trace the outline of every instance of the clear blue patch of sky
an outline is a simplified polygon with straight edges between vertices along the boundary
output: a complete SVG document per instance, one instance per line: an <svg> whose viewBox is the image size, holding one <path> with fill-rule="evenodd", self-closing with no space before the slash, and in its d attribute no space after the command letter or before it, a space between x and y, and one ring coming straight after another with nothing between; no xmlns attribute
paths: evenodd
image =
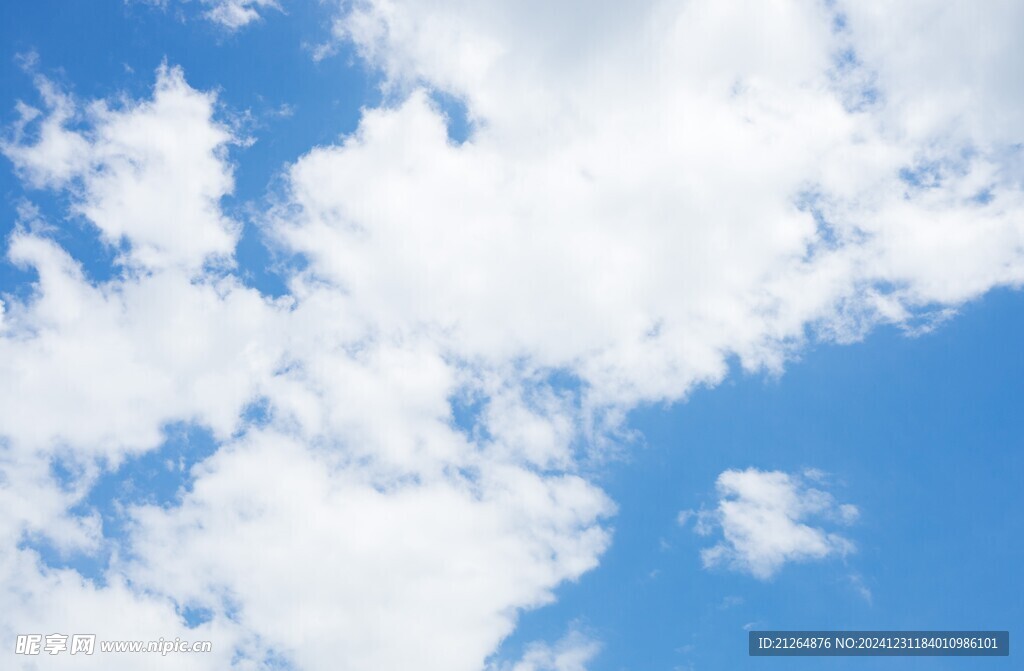
<svg viewBox="0 0 1024 671"><path fill-rule="evenodd" d="M190 628L194 628L212 620L213 615L213 611L206 608L185 606L180 609L180 613L186 625Z"/></svg>
<svg viewBox="0 0 1024 671"><path fill-rule="evenodd" d="M474 122L470 119L465 102L457 97L440 90L433 90L431 94L431 98L444 115L449 138L451 142L458 145L468 140L471 136L474 129Z"/></svg>

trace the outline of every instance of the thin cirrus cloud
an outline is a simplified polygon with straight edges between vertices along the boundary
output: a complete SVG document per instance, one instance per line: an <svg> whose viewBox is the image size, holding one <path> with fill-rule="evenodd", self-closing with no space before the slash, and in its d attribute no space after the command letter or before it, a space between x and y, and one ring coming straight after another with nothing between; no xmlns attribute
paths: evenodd
<svg viewBox="0 0 1024 671"><path fill-rule="evenodd" d="M117 255L113 278L98 283L30 212L8 241L8 257L38 275L29 292L4 297L0 329L0 424L3 428L0 629L76 630L99 621L104 637L217 639L214 655L165 662L179 669L265 668L284 660L300 669L481 669L523 611L552 601L555 587L596 567L609 542L614 505L578 466L620 440L623 416L640 402L677 400L722 380L733 357L749 370L780 370L808 341L854 341L881 323L919 330L995 286L1018 286L1024 277L1024 178L1014 70L1021 3L913 3L891 15L885 3L753 2L529 3L365 0L341 5L332 31L384 74L387 104L365 110L358 130L333 145L313 147L284 170L284 194L255 218L278 254L306 259L287 272L288 294L274 299L245 284L234 253L240 226L220 210L220 199L232 191L232 130L217 118L215 94L193 90L180 69L160 68L149 100L82 104L40 77L41 105L24 105L2 148L28 186L58 191ZM807 522L807 515L854 515L790 475L746 471L720 477L722 543L705 556L766 578L788 561L849 552L848 540ZM113 535L88 498L99 476L160 447L174 421L205 427L217 449L194 466L172 505L122 501L121 534ZM520 662L523 668L582 668L596 648L537 644ZM66 552L109 557L98 578L46 565L28 537ZM464 101L472 132L463 143L452 142L434 94L440 91ZM242 25L267 3L228 2L224 20ZM131 659L75 659L76 668L131 668ZM769 519L786 543L767 546L751 519ZM982 27L988 49L977 49L967 24ZM185 610L208 613L200 623L186 622ZM454 418L461 402L480 411Z"/></svg>
<svg viewBox="0 0 1024 671"><path fill-rule="evenodd" d="M814 473L797 474L749 468L743 471L729 470L721 473L715 482L719 500L713 510L682 511L677 518L682 525L694 519L694 531L701 536L721 535L721 539L714 545L701 550L701 558L706 568L723 566L730 569L748 573L759 579L769 579L779 572L786 563L826 559L835 556L842 557L856 550L853 542L843 535L825 528L849 525L859 517L859 510L853 504L838 504L831 494L808 484Z"/></svg>

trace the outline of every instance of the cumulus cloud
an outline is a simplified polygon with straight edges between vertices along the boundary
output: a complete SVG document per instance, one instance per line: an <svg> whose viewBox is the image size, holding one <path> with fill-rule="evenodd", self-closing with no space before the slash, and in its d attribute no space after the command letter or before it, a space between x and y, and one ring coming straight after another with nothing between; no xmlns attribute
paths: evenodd
<svg viewBox="0 0 1024 671"><path fill-rule="evenodd" d="M367 297L365 312L384 327L431 324L459 354L495 361L524 354L543 366L572 369L585 383L595 406L679 397L696 384L720 381L731 355L750 368L778 368L809 338L851 341L881 322L914 328L996 285L1019 285L1023 277L1019 125L994 113L986 117L999 131L970 122L973 95L958 102L945 95L949 75L916 81L917 99L891 90L910 55L865 44L887 18L820 2L748 3L588 3L584 9L568 5L363 0L341 14L334 29L388 76L386 86L400 102L366 114L358 132L337 146L314 149L289 170L292 206L274 228L286 246L311 258L313 272ZM444 116L430 98L434 88L463 99L475 131L457 146L447 138ZM1011 25L1019 9L1004 5L985 13L987 26ZM898 31L930 28L908 11ZM968 91L986 85L965 75L954 85ZM922 106L942 121L919 125ZM937 35L925 43L940 51L947 40Z"/></svg>
<svg viewBox="0 0 1024 671"><path fill-rule="evenodd" d="M13 140L2 145L5 153L33 186L68 188L74 195L74 211L96 226L105 242L116 248L127 245L126 261L147 269L178 265L195 268L206 262L231 258L240 227L222 214L217 202L233 188L231 173L223 155L231 136L226 126L213 121L215 96L189 88L180 69L163 66L158 72L152 100L112 108L104 101L98 101L79 111L70 97L44 78L37 78L47 110L34 137L24 137L25 126L43 112L22 104ZM77 130L70 122L79 114L86 115L87 130Z"/></svg>
<svg viewBox="0 0 1024 671"><path fill-rule="evenodd" d="M188 660L196 668L262 668L284 660L301 668L400 668L477 669L512 629L519 611L550 602L554 587L594 567L610 538L601 523L614 509L601 491L574 472L572 394L527 384L514 375L454 361L426 333L376 332L341 290L296 276L289 296L275 301L240 283L218 244L201 244L224 229L216 189L230 189L230 167L222 148L232 137L212 116L213 97L190 88L179 70L160 68L152 98L112 111L103 103L89 104L79 127L72 128L73 100L17 127L6 152L31 187L65 189L101 238L120 250L112 278L98 283L40 227L18 227L9 240L9 260L37 274L30 293L5 297L0 346L4 370L2 469L4 605L0 628L11 635L29 626L83 632L83 622L111 608L124 615L92 625L101 638L215 637L223 654ZM192 467L170 507L137 500L117 501L125 533L116 535L88 498L99 476L164 443L167 426L177 421L206 427L219 449ZM80 139L84 158L69 171L52 170L40 132L55 114L57 132ZM39 544L57 548L63 555L110 556L98 579L45 565ZM151 208L177 196L180 226L156 209L124 212L124 200L138 189L141 203L157 184L160 196ZM486 398L473 427L455 426L450 399L461 394ZM186 608L209 614L197 630L185 628ZM246 419L254 404L266 409L261 420Z"/></svg>
<svg viewBox="0 0 1024 671"><path fill-rule="evenodd" d="M720 499L714 510L685 511L679 515L679 524L685 524L692 518L696 518L695 531L703 537L721 532L722 539L715 545L700 552L705 567L723 566L750 574L760 579L772 578L786 563L822 559L831 556L842 556L854 551L854 544L844 536L809 523L816 520L833 524L850 524L858 515L858 509L851 504L837 504L830 493L808 486L803 477L778 471L763 471L752 468L743 471L729 470L719 475L716 486Z"/></svg>
<svg viewBox="0 0 1024 671"><path fill-rule="evenodd" d="M9 239L8 258L37 275L29 290L4 297L0 334L0 473L1 631L6 639L29 624L61 631L93 618L110 638L155 638L184 631L186 608L210 613L200 630L224 646L223 656L189 660L201 669L268 667L478 670L515 624L518 612L549 602L556 587L594 567L607 544L613 503L581 474L580 461L619 437L624 415L642 401L672 401L723 378L733 358L749 369L779 370L810 340L849 341L886 322L914 330L995 286L1018 286L1024 278L1024 177L1014 71L1021 3L913 3L893 14L874 2L536 2L360 0L342 5L333 31L386 76L386 105L365 110L358 130L332 145L314 147L285 169L279 201L256 218L278 255L305 259L287 272L287 296L275 300L244 284L234 267L239 228L219 207L232 187L231 128L218 120L216 97L189 87L180 69L160 68L152 95L142 101L82 102L39 77L40 104L21 104L1 147L29 188L57 191L117 256L110 280L97 281L41 226L18 226ZM768 577L787 561L840 555L852 546L813 519L850 523L858 513L796 475L749 470L720 476L720 506L697 522L724 537L704 558ZM191 467L171 502L120 501L124 534L116 535L88 499L99 477L160 446L175 421L208 428L216 449ZM98 580L47 566L27 538L109 560ZM577 669L586 664L588 645L528 651L522 668ZM438 92L463 101L472 132L461 144L450 139ZM210 7L228 27L249 23L270 3L233 1ZM965 16L984 28L986 49L975 48Z"/></svg>
<svg viewBox="0 0 1024 671"><path fill-rule="evenodd" d="M513 626L515 609L540 605L551 600L550 587L590 569L607 542L606 533L591 525L607 508L584 481L572 476L544 477L517 466L483 463L477 478L425 478L422 483L375 488L373 478L337 454L313 449L279 435L260 435L223 449L204 464L194 490L179 508L144 507L134 512L139 531L133 542L138 559L125 568L135 584L226 617L238 598L243 602L242 623L260 634L302 669L331 668L331 660L342 659L344 668L402 668L473 669Z"/></svg>

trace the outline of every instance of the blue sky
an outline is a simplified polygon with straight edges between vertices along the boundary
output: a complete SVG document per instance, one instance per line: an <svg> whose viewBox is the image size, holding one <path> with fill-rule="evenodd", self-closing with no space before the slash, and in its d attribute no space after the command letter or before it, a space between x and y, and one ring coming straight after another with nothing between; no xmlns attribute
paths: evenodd
<svg viewBox="0 0 1024 671"><path fill-rule="evenodd" d="M641 3L627 17L614 2L554 9L528 3L289 2L10 2L0 7L3 151L0 364L0 497L0 630L6 667L32 669L35 659L9 656L16 634L96 628L104 639L211 638L214 656L159 659L160 668L406 668L411 660L449 671L588 671L791 668L791 661L747 658L746 629L1011 630L1022 624L1021 544L1024 328L1024 128L1017 117L1020 7L924 2L891 11L884 3L792 2L751 13L736 3ZM872 668L964 669L965 659L873 659ZM101 656L67 668L123 668ZM850 668L864 661L824 659L813 668Z"/></svg>

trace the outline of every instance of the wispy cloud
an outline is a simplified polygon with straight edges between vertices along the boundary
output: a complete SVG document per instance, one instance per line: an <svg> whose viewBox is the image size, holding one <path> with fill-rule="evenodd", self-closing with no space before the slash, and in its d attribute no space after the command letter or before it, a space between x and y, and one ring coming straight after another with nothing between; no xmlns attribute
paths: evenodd
<svg viewBox="0 0 1024 671"><path fill-rule="evenodd" d="M857 595L863 599L869 605L873 603L873 593L866 583L864 577L858 573L853 573L848 576L849 583Z"/></svg>

